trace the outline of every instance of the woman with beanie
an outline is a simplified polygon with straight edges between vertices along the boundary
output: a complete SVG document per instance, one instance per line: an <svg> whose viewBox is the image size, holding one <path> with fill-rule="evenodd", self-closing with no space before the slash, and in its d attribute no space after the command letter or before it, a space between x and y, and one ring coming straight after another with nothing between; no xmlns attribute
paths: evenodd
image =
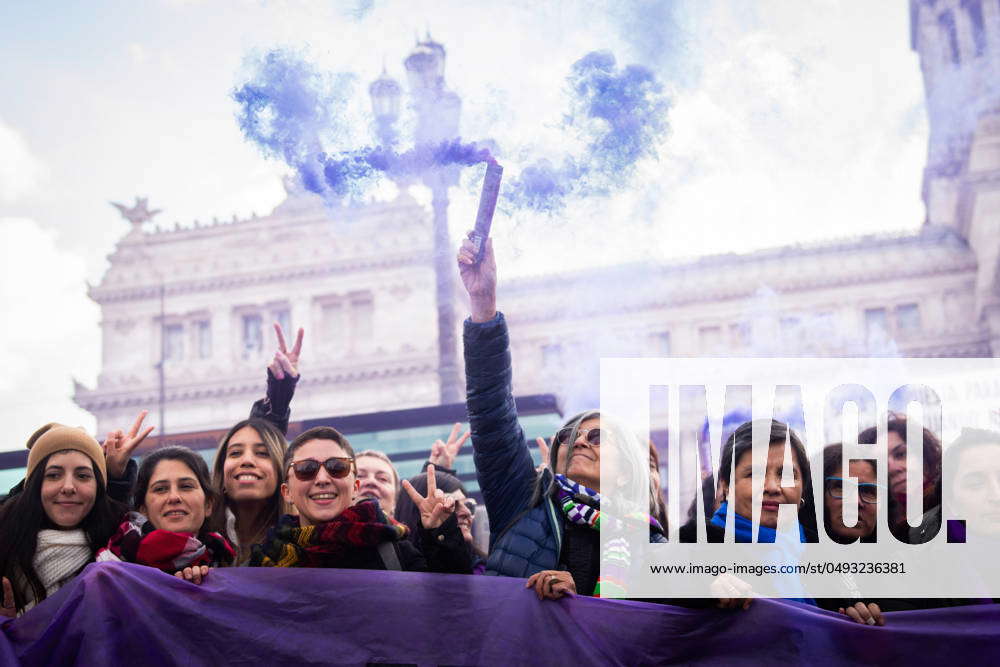
<svg viewBox="0 0 1000 667"><path fill-rule="evenodd" d="M250 566L277 567L331 567L353 569L381 569L467 573L471 570L471 558L454 514L454 500L437 491L434 484L433 469L429 469L428 494L419 495L407 481L402 486L419 510L421 535L417 541L421 550L405 539L407 527L386 516L378 502L368 499L353 503L360 488L353 449L346 438L332 427L316 427L301 434L290 443L282 467L286 477L281 489L285 501L297 508L297 516L285 515L263 543L254 547Z"/></svg>
<svg viewBox="0 0 1000 667"><path fill-rule="evenodd" d="M23 490L0 508L0 570L3 578L3 592L0 615L12 616L23 613L63 586L93 560L95 551L105 544L120 520L125 508L108 497L105 455L97 441L81 429L50 423L35 431L27 443L29 453Z"/></svg>
<svg viewBox="0 0 1000 667"><path fill-rule="evenodd" d="M231 564L235 555L233 548L217 530L213 518L213 511L219 507L217 494L210 483L207 465L201 456L186 447L170 446L155 451L144 459L139 469L134 498L136 511L130 512L103 549L98 553L97 561L124 561L153 567L198 584L207 576L209 568Z"/></svg>
<svg viewBox="0 0 1000 667"><path fill-rule="evenodd" d="M466 238L457 256L461 279L470 296L472 314L464 323L464 338L468 409L476 468L491 524L490 553L486 565L486 574L528 578L527 584L541 598L555 599L571 593L598 595L616 585L613 581L598 581L601 561L599 527L602 518L600 464L603 439L607 437L598 411L585 412L570 418L556 434L549 457L549 465L536 471L518 418L512 392L510 345L504 316L496 310L496 268L491 239L487 239L483 259L477 262L472 242ZM634 474L648 467L648 460L631 460L629 447L615 448L615 458ZM651 517L649 507L639 509L649 527L651 542L666 542L660 523Z"/></svg>

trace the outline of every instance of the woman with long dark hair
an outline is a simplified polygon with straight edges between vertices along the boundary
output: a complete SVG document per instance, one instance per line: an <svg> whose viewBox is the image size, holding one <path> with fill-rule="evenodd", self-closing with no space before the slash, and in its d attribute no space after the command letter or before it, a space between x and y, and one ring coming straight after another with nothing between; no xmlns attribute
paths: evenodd
<svg viewBox="0 0 1000 667"><path fill-rule="evenodd" d="M145 458L139 468L133 503L135 507L98 555L97 561L124 561L150 566L199 584L211 568L231 564L235 555L233 548L219 532L216 517L220 499L210 482L207 465L200 455L185 447L171 446L154 451Z"/></svg>
<svg viewBox="0 0 1000 667"><path fill-rule="evenodd" d="M226 537L237 549L236 564L245 564L249 559L252 546L262 541L268 531L287 510L280 491L281 467L287 444L284 435L270 422L256 417L237 422L221 440L213 465L212 486L220 497Z"/></svg>
<svg viewBox="0 0 1000 667"><path fill-rule="evenodd" d="M301 327L291 348L287 347L281 326L275 323L274 327L279 347L267 370L267 397L253 404L250 417L235 424L222 438L217 449L212 472L212 486L220 497L219 510L223 515L225 537L237 550L236 564L243 565L249 560L253 545L263 541L268 531L288 511L280 492L282 462L287 446L285 435L290 414L289 406L299 377L298 367L304 332Z"/></svg>
<svg viewBox="0 0 1000 667"><path fill-rule="evenodd" d="M0 573L3 577L2 616L13 616L28 610L67 583L94 559L94 554L113 534L125 508L108 497L105 455L97 441L80 429L57 424L48 424L35 431L28 442L29 453L23 490L0 507Z"/></svg>
<svg viewBox="0 0 1000 667"><path fill-rule="evenodd" d="M716 492L715 507L706 528L709 542L722 542L728 513L734 513L736 543L774 542L779 508L781 504L794 504L798 509L800 542L818 542L814 499L811 485L803 482L811 478L811 468L804 446L795 431L782 422L771 420L764 427L768 433L768 452L765 467L759 531L756 540L752 535L752 484L753 480L752 441L754 422L748 421L739 426L727 440L721 455L718 484ZM781 486L786 437L793 453L793 486ZM692 519L680 529L681 542L695 542L696 521ZM726 499L732 489L733 507Z"/></svg>

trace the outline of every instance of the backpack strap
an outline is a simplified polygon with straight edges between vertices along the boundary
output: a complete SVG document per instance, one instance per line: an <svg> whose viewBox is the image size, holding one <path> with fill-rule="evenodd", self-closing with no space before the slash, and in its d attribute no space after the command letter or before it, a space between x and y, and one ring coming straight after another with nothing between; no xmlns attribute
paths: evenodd
<svg viewBox="0 0 1000 667"><path fill-rule="evenodd" d="M377 549L380 557L387 570L401 571L402 569L400 562L395 549L395 544L389 541L379 543Z"/></svg>

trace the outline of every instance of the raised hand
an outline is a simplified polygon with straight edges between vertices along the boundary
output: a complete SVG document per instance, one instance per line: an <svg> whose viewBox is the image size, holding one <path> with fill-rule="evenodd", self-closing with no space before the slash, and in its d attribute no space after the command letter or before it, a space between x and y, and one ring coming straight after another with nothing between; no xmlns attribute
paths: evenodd
<svg viewBox="0 0 1000 667"><path fill-rule="evenodd" d="M128 433L124 433L121 429L109 433L103 445L109 479L119 479L124 477L128 462L137 446L154 430L155 426L149 426L140 433L143 421L148 414L148 410L143 410L139 414Z"/></svg>
<svg viewBox="0 0 1000 667"><path fill-rule="evenodd" d="M557 599L566 595L572 596L576 594L575 582L569 572L560 570L544 570L530 576L526 583L525 588L533 588L539 600L546 599Z"/></svg>
<svg viewBox="0 0 1000 667"><path fill-rule="evenodd" d="M438 527L456 510L455 498L446 495L440 490L436 488L434 465L427 465L427 496L422 496L412 485L408 480L403 480L402 485L419 511L422 525L425 529L430 530Z"/></svg>
<svg viewBox="0 0 1000 667"><path fill-rule="evenodd" d="M275 379L282 380L286 374L293 378L298 378L298 366L304 334L304 329L299 327L295 343L290 351L287 347L282 328L279 323L274 323L274 328L279 346L274 358L268 367Z"/></svg>
<svg viewBox="0 0 1000 667"><path fill-rule="evenodd" d="M541 462L538 467L539 469L547 467L549 466L550 449L549 445L543 437L537 437L536 442L538 446L540 454Z"/></svg>
<svg viewBox="0 0 1000 667"><path fill-rule="evenodd" d="M496 294L497 270L491 238L486 239L483 257L479 263L475 262L474 244L467 237L463 241L457 257L460 276L465 287L470 296L472 311L472 321L477 322L485 322L490 320L496 315Z"/></svg>
<svg viewBox="0 0 1000 667"><path fill-rule="evenodd" d="M200 585L207 576L210 568L205 565L200 566L187 567L182 570L175 572L175 576L198 585Z"/></svg>
<svg viewBox="0 0 1000 667"><path fill-rule="evenodd" d="M0 604L0 616L13 618L16 617L16 608L13 591L10 580L5 577L2 580L2 604Z"/></svg>
<svg viewBox="0 0 1000 667"><path fill-rule="evenodd" d="M434 441L429 459L430 463L446 468L454 468L453 463L460 449L470 436L471 430L460 436L458 435L461 429L461 423L455 423L446 443L440 439Z"/></svg>

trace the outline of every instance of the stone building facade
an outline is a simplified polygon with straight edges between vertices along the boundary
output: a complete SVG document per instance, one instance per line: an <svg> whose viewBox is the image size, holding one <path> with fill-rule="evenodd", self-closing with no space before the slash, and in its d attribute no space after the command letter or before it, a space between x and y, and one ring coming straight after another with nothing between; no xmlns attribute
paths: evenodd
<svg viewBox="0 0 1000 667"><path fill-rule="evenodd" d="M659 356L810 355L1000 356L1000 0L911 0L911 38L923 70L931 132L922 190L928 218L919 233L855 238L677 263L634 265L503 282L498 299L511 324L517 394L557 393L571 409L592 402L596 394L572 395L599 355ZM264 367L275 349L269 322L306 328L302 382L294 406L296 418L307 419L432 405L438 402L437 343L431 214L405 193L393 202L332 209L287 185L288 199L267 216L166 231L148 230L140 220L112 253L108 272L89 294L102 308L103 363L96 387L76 386L76 402L97 416L99 433L129 423L139 409L150 408L154 424L162 395L167 433L218 429L242 417L263 390ZM460 294L455 295L457 313L468 312Z"/></svg>

